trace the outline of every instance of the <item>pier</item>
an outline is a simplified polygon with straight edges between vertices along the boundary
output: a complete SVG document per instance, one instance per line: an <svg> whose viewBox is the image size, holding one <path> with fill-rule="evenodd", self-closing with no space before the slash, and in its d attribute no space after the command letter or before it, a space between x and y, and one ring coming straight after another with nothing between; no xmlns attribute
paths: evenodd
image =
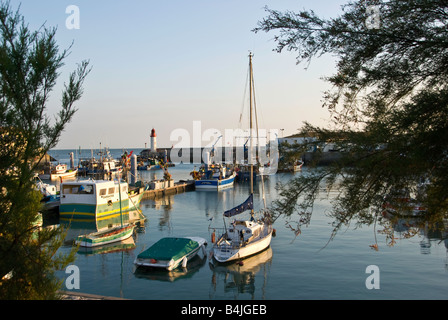
<svg viewBox="0 0 448 320"><path fill-rule="evenodd" d="M160 148L155 152L150 154L146 151L145 155L149 155L163 159L166 154L169 163L173 158L184 163L193 163L200 164L205 162L202 156L205 152L210 151L210 148L192 148ZM325 152L305 152L302 157L306 165L307 164L314 163L315 165L322 166L326 166L340 160L342 153L338 151L329 151ZM238 162L242 163L242 160L248 159L248 151L240 147L231 147L227 149L222 147L216 147L215 156L221 162L233 163Z"/></svg>
<svg viewBox="0 0 448 320"><path fill-rule="evenodd" d="M153 199L167 195L176 194L195 190L195 188L194 181L190 180L188 181L183 181L175 182L174 185L169 187L157 189L152 189L146 190L144 194L142 199Z"/></svg>

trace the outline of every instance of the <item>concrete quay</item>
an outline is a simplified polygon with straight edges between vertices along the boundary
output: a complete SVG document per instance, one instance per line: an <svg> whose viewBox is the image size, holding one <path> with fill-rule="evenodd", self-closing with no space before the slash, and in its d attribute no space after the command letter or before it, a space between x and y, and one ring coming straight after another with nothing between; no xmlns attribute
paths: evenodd
<svg viewBox="0 0 448 320"><path fill-rule="evenodd" d="M144 194L142 199L153 199L167 195L176 194L195 190L195 188L194 181L190 180L187 181L182 181L176 182L175 181L174 186L165 188L157 189L152 189L146 190Z"/></svg>

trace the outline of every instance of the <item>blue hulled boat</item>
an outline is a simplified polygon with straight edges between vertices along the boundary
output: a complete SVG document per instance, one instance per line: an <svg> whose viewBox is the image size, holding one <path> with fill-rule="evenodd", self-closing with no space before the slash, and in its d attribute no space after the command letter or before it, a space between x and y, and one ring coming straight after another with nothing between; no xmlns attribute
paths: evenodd
<svg viewBox="0 0 448 320"><path fill-rule="evenodd" d="M195 189L216 190L221 190L227 188L233 187L234 181L237 174L232 170L228 170L227 167L220 164L216 164L212 165L206 165L202 167L199 171L193 171L192 174L195 181Z"/></svg>

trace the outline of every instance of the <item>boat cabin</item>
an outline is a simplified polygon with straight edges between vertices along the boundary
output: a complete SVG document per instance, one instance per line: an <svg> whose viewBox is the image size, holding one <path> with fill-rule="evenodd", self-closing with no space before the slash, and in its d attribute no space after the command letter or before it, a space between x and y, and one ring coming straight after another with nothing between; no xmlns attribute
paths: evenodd
<svg viewBox="0 0 448 320"><path fill-rule="evenodd" d="M262 226L254 221L242 220L235 220L231 225L228 230L227 235L227 240L234 243L239 242L246 243L254 240L260 236L262 232Z"/></svg>
<svg viewBox="0 0 448 320"><path fill-rule="evenodd" d="M120 200L118 199L124 200L128 198L128 184L125 182L120 183L121 191L120 195L118 182L106 180L99 181L87 180L85 181L69 182L61 184L61 203L79 203L102 204L114 203Z"/></svg>

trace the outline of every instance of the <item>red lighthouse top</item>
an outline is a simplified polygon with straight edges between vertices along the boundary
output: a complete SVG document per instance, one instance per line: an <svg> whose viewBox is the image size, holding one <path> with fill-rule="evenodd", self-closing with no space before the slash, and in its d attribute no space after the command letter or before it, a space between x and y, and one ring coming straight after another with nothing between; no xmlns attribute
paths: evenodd
<svg viewBox="0 0 448 320"><path fill-rule="evenodd" d="M156 137L156 133L154 127L151 131L151 137Z"/></svg>

